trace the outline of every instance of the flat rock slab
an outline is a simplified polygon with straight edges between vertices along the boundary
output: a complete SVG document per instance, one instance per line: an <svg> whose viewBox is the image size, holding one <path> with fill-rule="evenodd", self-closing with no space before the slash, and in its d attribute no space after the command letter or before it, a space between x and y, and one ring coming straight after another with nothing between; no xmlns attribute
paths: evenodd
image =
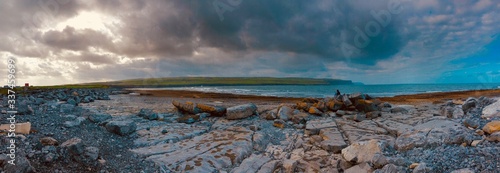
<svg viewBox="0 0 500 173"><path fill-rule="evenodd" d="M340 119L336 119L337 123L341 126L345 125L349 125L353 127L355 127L359 129L372 131L377 134L388 134L388 131L385 129L380 127L373 121L369 120L358 122L348 120Z"/></svg>
<svg viewBox="0 0 500 173"><path fill-rule="evenodd" d="M153 161L161 167L165 167L175 172L214 172L218 170L236 165L252 152L252 139L253 131L240 127L233 127L226 130L214 130L208 133L186 140L171 144L161 144L153 146L134 149L132 151L142 156L147 156L147 160Z"/></svg>
<svg viewBox="0 0 500 173"><path fill-rule="evenodd" d="M332 118L323 118L321 119L317 119L308 121L306 124L305 130L305 134L310 135L315 135L319 134L321 129L328 128L335 128L338 126Z"/></svg>
<svg viewBox="0 0 500 173"><path fill-rule="evenodd" d="M423 147L436 146L444 144L461 144L462 142L467 129L462 125L458 123L452 121L446 120L433 120L416 126L411 130L404 133L398 137L395 143L395 148L401 151L405 151L411 149L415 147Z"/></svg>
<svg viewBox="0 0 500 173"><path fill-rule="evenodd" d="M410 125L387 119L378 119L374 121L381 127L385 129L390 133L395 136L399 136L405 132L412 129L413 127Z"/></svg>
<svg viewBox="0 0 500 173"><path fill-rule="evenodd" d="M206 126L189 125L184 123L171 123L164 126L154 126L148 129L143 129L136 131L138 138L134 141L134 145L137 147L151 146L154 145L171 142L172 143L191 138L195 137L207 132L209 128Z"/></svg>
<svg viewBox="0 0 500 173"><path fill-rule="evenodd" d="M332 172L328 170L337 170L337 164L340 159L341 159L341 155L339 154L332 154L324 150L312 150L304 153L304 154L300 160L298 160L297 165L297 172Z"/></svg>
<svg viewBox="0 0 500 173"><path fill-rule="evenodd" d="M271 158L267 156L261 155L252 154L251 156L243 160L241 164L237 167L232 170L231 173L254 173L259 171L262 166L272 160L271 159Z"/></svg>
<svg viewBox="0 0 500 173"><path fill-rule="evenodd" d="M340 131L336 128L324 128L326 129L321 129L319 134L323 139L323 140L320 144L323 149L329 151L336 153L340 153L340 152L343 148L347 147L347 144L344 139Z"/></svg>
<svg viewBox="0 0 500 173"><path fill-rule="evenodd" d="M351 144L364 141L368 141L374 139L381 141L394 142L395 138L389 135L386 135L380 134L374 131L362 129L349 125L345 125L341 126L344 131L345 136L346 134L347 139Z"/></svg>

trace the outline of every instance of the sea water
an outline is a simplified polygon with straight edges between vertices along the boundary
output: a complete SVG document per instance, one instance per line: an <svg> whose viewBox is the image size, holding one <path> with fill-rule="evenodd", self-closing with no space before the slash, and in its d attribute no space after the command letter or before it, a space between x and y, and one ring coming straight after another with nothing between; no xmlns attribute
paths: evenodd
<svg viewBox="0 0 500 173"><path fill-rule="evenodd" d="M204 86L182 87L154 88L142 88L148 90L152 89L156 90L160 89L179 90L186 90L207 92L224 93L267 96L290 97L330 97L335 95L336 90L338 90L342 93L365 93L375 97L387 97L399 95L415 94L424 93L443 92L490 89L497 89L500 87L500 83L480 83L478 84L398 84L376 85L267 85L245 86Z"/></svg>

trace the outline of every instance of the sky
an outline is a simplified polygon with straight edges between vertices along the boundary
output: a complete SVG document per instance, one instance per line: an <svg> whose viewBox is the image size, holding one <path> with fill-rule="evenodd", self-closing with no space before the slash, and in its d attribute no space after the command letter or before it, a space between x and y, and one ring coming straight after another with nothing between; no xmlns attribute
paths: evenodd
<svg viewBox="0 0 500 173"><path fill-rule="evenodd" d="M143 78L191 76L230 77L300 77L345 79L368 84L433 83L500 83L500 3L493 0L458 0L448 1L426 0L413 1L407 0L319 0L299 1L277 0L117 0L3 0L0 4L0 35L0 73L7 75L8 59L15 59L17 83L22 84L28 82L33 85L50 85Z"/></svg>

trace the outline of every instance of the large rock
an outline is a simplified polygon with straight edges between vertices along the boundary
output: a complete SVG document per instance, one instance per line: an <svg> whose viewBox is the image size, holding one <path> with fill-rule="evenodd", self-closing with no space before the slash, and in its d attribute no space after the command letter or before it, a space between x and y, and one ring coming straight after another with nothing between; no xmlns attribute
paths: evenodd
<svg viewBox="0 0 500 173"><path fill-rule="evenodd" d="M399 136L396 140L395 145L396 149L401 151L405 151L411 149L415 147L427 147L438 146L444 144L462 144L467 133L467 128L455 122L447 120L434 120L418 125L413 128L413 129L406 132Z"/></svg>
<svg viewBox="0 0 500 173"><path fill-rule="evenodd" d="M482 115L481 117L486 119L487 118L500 117L500 101L497 101L483 108Z"/></svg>
<svg viewBox="0 0 500 173"><path fill-rule="evenodd" d="M407 109L404 107L393 107L395 108L391 108L390 111L392 113L401 113L405 114L409 112L408 109Z"/></svg>
<svg viewBox="0 0 500 173"><path fill-rule="evenodd" d="M342 135L338 129L336 128L324 128L326 129L321 129L319 134L322 138L323 140L320 144L323 149L328 151L336 153L340 153L340 152L343 148L347 147L347 144L342 136Z"/></svg>
<svg viewBox="0 0 500 173"><path fill-rule="evenodd" d="M247 129L243 127L231 127L224 130L213 130L207 133L175 143L160 144L152 146L134 149L133 152L138 154L138 155L146 157L146 160L155 162L159 166L164 167L174 172L215 172L222 169L237 166L253 152L252 139L253 131Z"/></svg>
<svg viewBox="0 0 500 173"><path fill-rule="evenodd" d="M322 111L315 107L310 107L308 111L310 114L317 115L321 115L324 113Z"/></svg>
<svg viewBox="0 0 500 173"><path fill-rule="evenodd" d="M386 147L386 143L381 143L377 140L373 140L375 139L365 142L360 142L352 144L341 151L342 155L342 156L346 161L359 163L368 162L372 161L375 154L380 153L381 153L384 148Z"/></svg>
<svg viewBox="0 0 500 173"><path fill-rule="evenodd" d="M463 103L462 108L463 112L467 113L468 112L473 108L475 108L477 104L477 99L470 97L472 98L469 98Z"/></svg>
<svg viewBox="0 0 500 173"><path fill-rule="evenodd" d="M344 171L344 173L364 173L373 172L374 169L367 163L365 162L366 163L362 163L358 165L356 165Z"/></svg>
<svg viewBox="0 0 500 173"><path fill-rule="evenodd" d="M257 114L257 107L255 104L251 103L248 104L240 105L227 108L226 117L226 119L231 120L243 119L251 116Z"/></svg>
<svg viewBox="0 0 500 173"><path fill-rule="evenodd" d="M327 107L329 110L336 111L340 110L343 106L343 102L342 102L335 100L331 100L327 103Z"/></svg>
<svg viewBox="0 0 500 173"><path fill-rule="evenodd" d="M355 104L357 110L363 112L367 112L378 111L378 107L377 106L373 101L360 99L358 100L356 100Z"/></svg>
<svg viewBox="0 0 500 173"><path fill-rule="evenodd" d="M243 160L241 164L230 172L233 173L254 173L258 171L262 166L271 160L271 158L263 155L258 155L252 154L251 156Z"/></svg>
<svg viewBox="0 0 500 173"><path fill-rule="evenodd" d="M51 137L44 137L40 139L40 143L44 146L53 146L58 145L58 141L55 139Z"/></svg>
<svg viewBox="0 0 500 173"><path fill-rule="evenodd" d="M287 106L281 106L278 111L278 115L277 115L279 119L281 119L285 121L288 121L293 115L293 111L295 111L291 108Z"/></svg>
<svg viewBox="0 0 500 173"><path fill-rule="evenodd" d="M196 103L196 107L203 112L208 113L212 116L222 116L226 113L226 109L225 107L209 105L206 104L202 104L198 103L197 105Z"/></svg>
<svg viewBox="0 0 500 173"><path fill-rule="evenodd" d="M329 118L321 118L323 119L319 119L308 121L307 121L305 129L305 134L310 135L317 135L319 134L321 129L330 128L337 128L337 125L333 119Z"/></svg>
<svg viewBox="0 0 500 173"><path fill-rule="evenodd" d="M489 134L491 134L495 132L500 131L500 121L492 121L488 123L483 127L483 131Z"/></svg>
<svg viewBox="0 0 500 173"><path fill-rule="evenodd" d="M136 124L132 121L110 121L110 122L105 125L107 126L105 126L107 130L113 133L124 136L132 133L135 132L136 128L137 128Z"/></svg>
<svg viewBox="0 0 500 173"><path fill-rule="evenodd" d="M172 103L178 110L182 112L186 112L192 114L196 114L201 113L201 110L198 108L196 103L190 102L182 103L174 100Z"/></svg>
<svg viewBox="0 0 500 173"><path fill-rule="evenodd" d="M16 156L15 161L15 165L13 165L9 163L5 163L5 164L3 167L2 172L11 173L32 173L36 172L35 168L32 166L27 158L22 156ZM4 157L2 156L0 156L0 157ZM11 159L9 158L8 158L9 160Z"/></svg>
<svg viewBox="0 0 500 173"><path fill-rule="evenodd" d="M79 155L83 153L84 151L84 146L82 142L82 139L78 138L73 138L71 139L70 139L61 144L61 147L65 149L66 149L66 151L73 155Z"/></svg>
<svg viewBox="0 0 500 173"><path fill-rule="evenodd" d="M94 114L90 114L88 118L91 122L98 123L100 123L113 118L112 117L110 114L97 112Z"/></svg>

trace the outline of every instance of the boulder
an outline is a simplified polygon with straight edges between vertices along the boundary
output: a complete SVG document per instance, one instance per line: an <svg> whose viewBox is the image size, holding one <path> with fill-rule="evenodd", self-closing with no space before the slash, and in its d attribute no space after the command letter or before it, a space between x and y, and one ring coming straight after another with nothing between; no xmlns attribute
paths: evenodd
<svg viewBox="0 0 500 173"><path fill-rule="evenodd" d="M211 115L208 113L198 113L200 114L192 115L187 115L177 118L177 122L181 123L192 124L192 123L200 121L209 116Z"/></svg>
<svg viewBox="0 0 500 173"><path fill-rule="evenodd" d="M315 107L310 107L308 111L310 114L317 115L321 115L324 113L322 111Z"/></svg>
<svg viewBox="0 0 500 173"><path fill-rule="evenodd" d="M344 96L343 95L343 100L342 100L345 106L348 107L352 105L352 103L349 99L348 97Z"/></svg>
<svg viewBox="0 0 500 173"><path fill-rule="evenodd" d="M262 116L264 116L263 118L267 120L273 120L277 118L276 111L278 110L272 110L267 112Z"/></svg>
<svg viewBox="0 0 500 173"><path fill-rule="evenodd" d="M297 114L295 114L291 117L291 121L295 123L296 124L305 124L310 118L308 113L301 112Z"/></svg>
<svg viewBox="0 0 500 173"><path fill-rule="evenodd" d="M488 123L483 127L483 131L489 134L491 134L495 132L500 131L500 121L492 121Z"/></svg>
<svg viewBox="0 0 500 173"><path fill-rule="evenodd" d="M172 103L179 111L188 113L192 114L196 114L201 113L201 110L197 107L196 103L190 102L182 103L174 100Z"/></svg>
<svg viewBox="0 0 500 173"><path fill-rule="evenodd" d="M226 119L231 120L243 119L251 116L257 114L257 107L255 104L251 103L248 104L240 105L227 108L226 117Z"/></svg>
<svg viewBox="0 0 500 173"><path fill-rule="evenodd" d="M317 109L322 111L326 111L327 109L326 103L322 101L319 101L315 103L311 106L316 108L317 108Z"/></svg>
<svg viewBox="0 0 500 173"><path fill-rule="evenodd" d="M470 128L468 127L475 129L479 126L479 122L476 121L472 119L465 119L463 122L464 126Z"/></svg>
<svg viewBox="0 0 500 173"><path fill-rule="evenodd" d="M71 154L74 155L79 155L83 153L84 151L84 146L81 139L79 138L74 138L70 139L61 144L61 147Z"/></svg>
<svg viewBox="0 0 500 173"><path fill-rule="evenodd" d="M113 118L112 117L110 114L105 113L95 112L94 114L90 114L88 117L88 119L92 122L96 123L100 123Z"/></svg>
<svg viewBox="0 0 500 173"><path fill-rule="evenodd" d="M373 157L371 161L372 164L374 168L375 168L379 169L384 167L389 163L387 157L386 158L383 154L379 153L376 153Z"/></svg>
<svg viewBox="0 0 500 173"><path fill-rule="evenodd" d="M330 100L327 104L327 108L332 111L336 111L340 110L343 106L343 102L342 102L335 100Z"/></svg>
<svg viewBox="0 0 500 173"><path fill-rule="evenodd" d="M419 124L412 129L405 132L398 137L395 142L395 148L401 151L405 151L411 149L415 147L427 147L438 146L444 144L462 144L467 133L467 129L463 126L455 122L447 120L433 120L423 124Z"/></svg>
<svg viewBox="0 0 500 173"><path fill-rule="evenodd" d="M496 117L500 117L500 101L497 101L483 108L482 115L481 117L485 119L490 118Z"/></svg>
<svg viewBox="0 0 500 173"><path fill-rule="evenodd" d="M469 168L462 168L464 169L460 169L449 172L451 173L476 173L474 171Z"/></svg>
<svg viewBox="0 0 500 173"><path fill-rule="evenodd" d="M310 103L304 102L298 102L297 101L296 106L297 109L306 111L310 109L308 108L312 105Z"/></svg>
<svg viewBox="0 0 500 173"><path fill-rule="evenodd" d="M372 161L375 154L383 152L382 151L386 145L385 143L381 143L377 140L373 139L371 140L362 142L358 142L353 144L341 150L342 156L346 161L358 163L368 162Z"/></svg>
<svg viewBox="0 0 500 173"><path fill-rule="evenodd" d="M31 165L29 160L25 157L21 156L16 156L15 159L16 159L14 163L16 164L14 165L7 163L6 162L2 169L2 172L11 173L32 173L36 172L35 168Z"/></svg>
<svg viewBox="0 0 500 173"><path fill-rule="evenodd" d="M475 108L477 104L477 99L471 97L469 98L462 104L462 108L463 112L467 113L468 112L473 108Z"/></svg>
<svg viewBox="0 0 500 173"><path fill-rule="evenodd" d="M77 106L78 104L75 99L71 98L69 98L66 102L67 104L71 104L72 105Z"/></svg>
<svg viewBox="0 0 500 173"><path fill-rule="evenodd" d="M379 111L377 105L372 102L373 101L360 99L355 101L355 106L358 111L365 112Z"/></svg>
<svg viewBox="0 0 500 173"><path fill-rule="evenodd" d="M431 171L432 169L432 168L427 166L426 163L419 163L418 166L417 166L413 169L413 173L426 173Z"/></svg>
<svg viewBox="0 0 500 173"><path fill-rule="evenodd" d="M293 115L293 111L294 111L293 109L287 106L281 106L278 110L277 118L278 117L280 119L285 120L283 121L288 121Z"/></svg>
<svg viewBox="0 0 500 173"><path fill-rule="evenodd" d="M362 163L358 165L356 165L344 171L344 173L364 173L373 172L374 170L368 163L364 162L365 163Z"/></svg>
<svg viewBox="0 0 500 173"><path fill-rule="evenodd" d="M292 173L296 172L295 169L297 165L297 160L287 159L286 158L283 162L283 172L286 173Z"/></svg>
<svg viewBox="0 0 500 173"><path fill-rule="evenodd" d="M226 109L225 107L209 105L205 104L201 104L199 103L195 105L197 106L196 107L203 112L208 113L212 116L222 116L226 113Z"/></svg>
<svg viewBox="0 0 500 173"><path fill-rule="evenodd" d="M33 112L33 110L31 106L29 101L27 100L23 100L19 101L19 102L17 106L17 114L23 115L32 114Z"/></svg>
<svg viewBox="0 0 500 173"><path fill-rule="evenodd" d="M105 125L106 129L111 132L122 136L128 135L134 132L135 132L136 128L137 128L136 124L132 121L111 121Z"/></svg>
<svg viewBox="0 0 500 173"><path fill-rule="evenodd" d="M71 121L65 121L63 124L64 127L68 128L77 127L75 126L80 126L81 124L81 123L85 121L85 118L81 117L79 117Z"/></svg>
<svg viewBox="0 0 500 173"><path fill-rule="evenodd" d="M137 115L137 116L145 118L149 117L149 115L154 113L152 109L150 109L142 108Z"/></svg>
<svg viewBox="0 0 500 173"><path fill-rule="evenodd" d="M396 173L407 172L403 167L394 165L395 164L388 164L386 165L381 169L374 171L374 173Z"/></svg>

